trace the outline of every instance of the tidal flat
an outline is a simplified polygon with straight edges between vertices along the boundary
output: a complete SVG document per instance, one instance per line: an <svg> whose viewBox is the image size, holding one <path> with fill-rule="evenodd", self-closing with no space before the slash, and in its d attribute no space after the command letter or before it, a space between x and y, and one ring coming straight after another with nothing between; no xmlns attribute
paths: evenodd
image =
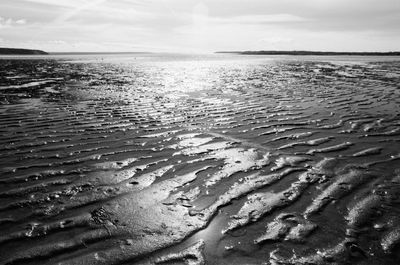
<svg viewBox="0 0 400 265"><path fill-rule="evenodd" d="M31 264L194 264L400 264L400 57L314 56L177 55L139 54L135 55L19 57L0 58L0 265Z"/></svg>

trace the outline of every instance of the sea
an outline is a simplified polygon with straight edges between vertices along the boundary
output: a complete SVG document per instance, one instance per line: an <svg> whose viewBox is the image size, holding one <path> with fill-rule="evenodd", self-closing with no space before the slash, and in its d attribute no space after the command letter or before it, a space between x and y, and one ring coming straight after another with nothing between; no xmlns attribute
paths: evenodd
<svg viewBox="0 0 400 265"><path fill-rule="evenodd" d="M0 265L31 264L193 264L296 264L400 264L400 56L275 56L224 54L173 54L125 53L121 54L56 54L44 56L0 56Z"/></svg>

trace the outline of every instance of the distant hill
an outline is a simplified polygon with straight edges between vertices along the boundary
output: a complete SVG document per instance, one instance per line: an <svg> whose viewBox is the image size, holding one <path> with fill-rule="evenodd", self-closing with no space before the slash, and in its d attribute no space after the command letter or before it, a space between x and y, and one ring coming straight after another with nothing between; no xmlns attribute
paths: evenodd
<svg viewBox="0 0 400 265"><path fill-rule="evenodd" d="M23 49L15 48L0 48L0 55L45 55L49 54L45 52L40 50Z"/></svg>
<svg viewBox="0 0 400 265"><path fill-rule="evenodd" d="M400 52L333 52L311 51L266 51L263 50L259 51L220 51L215 53L232 53L246 55L323 55L327 56L332 55L330 56L341 55L346 55L350 56L354 55L363 56L400 56Z"/></svg>

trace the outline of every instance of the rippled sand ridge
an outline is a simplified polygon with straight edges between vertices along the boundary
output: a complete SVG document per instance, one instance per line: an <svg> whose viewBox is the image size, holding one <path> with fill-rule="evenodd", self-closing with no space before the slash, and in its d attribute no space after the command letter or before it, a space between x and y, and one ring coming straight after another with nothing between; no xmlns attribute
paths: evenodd
<svg viewBox="0 0 400 265"><path fill-rule="evenodd" d="M237 56L193 57L139 56L135 58L117 58L81 60L68 60L64 58L34 59L0 59L0 264L301 264L400 264L400 60L342 60L325 57L278 57L272 58Z"/></svg>

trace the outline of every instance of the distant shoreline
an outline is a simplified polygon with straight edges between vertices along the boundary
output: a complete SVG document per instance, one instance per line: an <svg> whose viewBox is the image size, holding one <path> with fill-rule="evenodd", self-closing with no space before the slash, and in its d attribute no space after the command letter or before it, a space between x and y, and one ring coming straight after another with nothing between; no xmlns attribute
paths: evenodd
<svg viewBox="0 0 400 265"><path fill-rule="evenodd" d="M310 55L331 56L343 55L348 56L400 56L400 52L345 52L334 52L312 51L266 51L263 50L259 51L218 51L215 53L222 54L229 54L252 55Z"/></svg>
<svg viewBox="0 0 400 265"><path fill-rule="evenodd" d="M250 55L280 55L303 56L400 56L400 51L384 52L342 52L320 51L287 51L265 50L260 50L258 51L218 51L213 54L227 54ZM150 54L154 54L154 52L125 52L127 51L121 52L47 52L40 50L29 49L15 48L0 48L0 55L66 55L118 55L129 54L133 55Z"/></svg>
<svg viewBox="0 0 400 265"><path fill-rule="evenodd" d="M14 48L0 48L0 55L48 55L48 53L41 50L26 49Z"/></svg>
<svg viewBox="0 0 400 265"><path fill-rule="evenodd" d="M47 52L40 50L27 49L17 48L1 48L0 46L0 55L104 55L111 54L109 55L116 54L151 54L151 52Z"/></svg>

